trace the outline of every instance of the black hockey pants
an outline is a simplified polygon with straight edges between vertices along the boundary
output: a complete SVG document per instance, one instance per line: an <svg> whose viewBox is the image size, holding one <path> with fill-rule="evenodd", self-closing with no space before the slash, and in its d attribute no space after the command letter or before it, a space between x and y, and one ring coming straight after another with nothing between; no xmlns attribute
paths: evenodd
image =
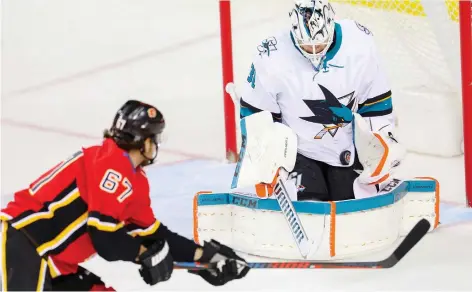
<svg viewBox="0 0 472 292"><path fill-rule="evenodd" d="M294 169L289 176L293 177L297 177L297 184L301 185L301 189L298 191L297 196L299 201L309 200L324 201L339 201L343 200L354 199L353 182L360 175L353 170L356 169L363 169L357 159L352 167L335 167L322 162L310 159L298 153Z"/></svg>
<svg viewBox="0 0 472 292"><path fill-rule="evenodd" d="M12 227L6 221L1 221L1 227L0 245L1 251L1 264L0 268L1 274L1 291L88 291L97 289L111 291L113 288L106 288L104 284L98 276L79 266L76 273L57 277L52 280L47 261L38 255L37 251L24 233Z"/></svg>

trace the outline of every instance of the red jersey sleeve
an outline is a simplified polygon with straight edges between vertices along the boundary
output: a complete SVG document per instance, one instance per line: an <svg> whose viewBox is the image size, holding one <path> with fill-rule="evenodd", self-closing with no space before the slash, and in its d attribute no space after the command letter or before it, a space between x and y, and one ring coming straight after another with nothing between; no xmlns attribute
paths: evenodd
<svg viewBox="0 0 472 292"><path fill-rule="evenodd" d="M150 196L143 196L139 201L135 203L130 205L126 211L128 215L127 224L126 228L131 236L144 238L152 235L156 233L161 224L159 220L157 220L152 209L151 205Z"/></svg>
<svg viewBox="0 0 472 292"><path fill-rule="evenodd" d="M175 261L190 262L194 260L195 251L199 246L190 240L178 234L173 232L158 220L155 217L151 205L150 197L148 196L142 198L128 209L130 216L126 228L131 236L140 240L141 244L147 247L153 244L157 240L166 240L169 245L170 251ZM143 177L145 177L144 170L143 172Z"/></svg>

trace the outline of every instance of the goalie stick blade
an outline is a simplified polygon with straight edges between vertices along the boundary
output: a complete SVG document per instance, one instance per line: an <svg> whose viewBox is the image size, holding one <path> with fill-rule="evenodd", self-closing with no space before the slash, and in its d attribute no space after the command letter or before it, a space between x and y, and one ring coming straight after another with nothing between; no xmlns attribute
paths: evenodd
<svg viewBox="0 0 472 292"><path fill-rule="evenodd" d="M421 219L406 236L392 254L384 260L371 262L331 262L309 261L285 262L251 262L246 264L251 268L258 269L265 269L269 268L284 269L380 269L391 268L397 264L427 233L429 231L431 224L425 219ZM217 264L209 264L176 262L173 268L180 269L200 270L203 269L215 268Z"/></svg>

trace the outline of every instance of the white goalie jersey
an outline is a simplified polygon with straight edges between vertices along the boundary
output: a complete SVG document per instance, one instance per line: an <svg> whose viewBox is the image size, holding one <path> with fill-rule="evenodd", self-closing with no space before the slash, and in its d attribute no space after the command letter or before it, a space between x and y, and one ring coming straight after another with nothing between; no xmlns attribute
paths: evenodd
<svg viewBox="0 0 472 292"><path fill-rule="evenodd" d="M241 116L246 116L258 110L270 111L295 132L298 140L298 152L306 157L335 166L351 166L354 161L355 150L353 140L353 111L365 118L373 131L394 127L394 119L392 111L392 94L384 73L380 65L372 34L368 29L352 20L342 20L335 24L335 39L323 62L319 71L315 70L311 62L305 58L294 44L294 39L289 31L264 40L257 48L258 52L253 61L249 75L241 93Z"/></svg>

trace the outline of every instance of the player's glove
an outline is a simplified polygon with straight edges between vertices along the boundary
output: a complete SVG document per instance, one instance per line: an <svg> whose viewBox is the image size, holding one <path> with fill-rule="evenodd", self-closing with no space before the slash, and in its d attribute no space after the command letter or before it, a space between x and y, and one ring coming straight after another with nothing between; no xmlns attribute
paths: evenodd
<svg viewBox="0 0 472 292"><path fill-rule="evenodd" d="M155 285L156 283L168 280L170 278L174 268L173 259L169 251L169 247L166 241L159 240L155 242L155 243L148 247L148 249L138 257L138 262L141 266L139 270L141 276L146 283L150 285Z"/></svg>
<svg viewBox="0 0 472 292"><path fill-rule="evenodd" d="M215 286L221 286L232 280L243 278L248 272L250 268L247 265L246 261L240 257L230 248L212 239L210 242L205 242L203 249L203 253L201 257L198 261L200 263L216 263L214 268L203 270L189 270L190 273L198 274L209 283Z"/></svg>

